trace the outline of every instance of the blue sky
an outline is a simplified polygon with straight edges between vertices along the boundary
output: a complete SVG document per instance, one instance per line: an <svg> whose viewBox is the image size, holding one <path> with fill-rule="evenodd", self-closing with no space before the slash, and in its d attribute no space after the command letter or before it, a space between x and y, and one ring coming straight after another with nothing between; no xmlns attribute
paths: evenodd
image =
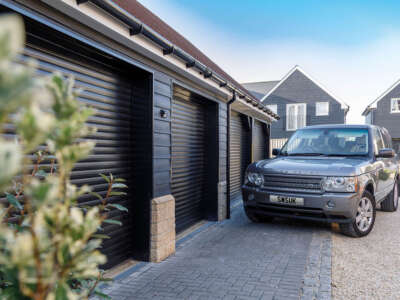
<svg viewBox="0 0 400 300"><path fill-rule="evenodd" d="M393 83L400 78L400 19L398 15L400 8L400 2L391 0L379 1L345 1L339 0L331 1L311 0L307 1L233 0L139 0L147 7L182 34L240 82L281 79L294 65L298 64L327 88L352 107L348 118L351 123L364 122L360 115L363 109Z"/></svg>

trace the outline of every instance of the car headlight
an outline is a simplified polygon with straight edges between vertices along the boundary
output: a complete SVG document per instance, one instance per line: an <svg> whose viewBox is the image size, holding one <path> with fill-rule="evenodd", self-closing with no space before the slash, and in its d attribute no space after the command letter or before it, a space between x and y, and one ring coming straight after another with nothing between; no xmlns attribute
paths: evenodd
<svg viewBox="0 0 400 300"><path fill-rule="evenodd" d="M247 178L249 182L255 185L260 186L264 183L264 179L262 174L258 173L250 172L247 174Z"/></svg>
<svg viewBox="0 0 400 300"><path fill-rule="evenodd" d="M358 190L358 186L357 177L327 177L322 180L322 187L324 191L333 192L355 192Z"/></svg>

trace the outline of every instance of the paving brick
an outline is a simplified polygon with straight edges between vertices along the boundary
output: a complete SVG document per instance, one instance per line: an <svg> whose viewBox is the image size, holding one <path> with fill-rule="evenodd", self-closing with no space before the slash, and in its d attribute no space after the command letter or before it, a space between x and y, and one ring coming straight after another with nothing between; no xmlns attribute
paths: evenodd
<svg viewBox="0 0 400 300"><path fill-rule="evenodd" d="M117 282L108 289L116 300L137 299L261 299L269 300L274 299L312 299L318 296L325 300L330 294L330 250L329 235L316 240L316 233L326 230L317 224L313 226L301 223L278 220L268 224L253 224L245 217L241 204L232 212L230 220L215 223L205 228L199 233L179 244L174 255L159 263L150 263L127 277ZM155 218L161 222L163 216L159 214ZM164 207L160 204L160 211Z"/></svg>

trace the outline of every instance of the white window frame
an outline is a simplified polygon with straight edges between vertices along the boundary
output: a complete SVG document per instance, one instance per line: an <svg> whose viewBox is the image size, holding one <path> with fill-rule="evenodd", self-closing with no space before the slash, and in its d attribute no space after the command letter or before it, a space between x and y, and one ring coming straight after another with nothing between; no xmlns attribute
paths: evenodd
<svg viewBox="0 0 400 300"><path fill-rule="evenodd" d="M277 104L268 104L270 105L266 105L266 107L276 114L278 114L277 111L278 107Z"/></svg>
<svg viewBox="0 0 400 300"><path fill-rule="evenodd" d="M316 102L316 116L328 116L329 114L329 102ZM320 106L323 105L327 105L327 108L326 112L321 112L321 108Z"/></svg>
<svg viewBox="0 0 400 300"><path fill-rule="evenodd" d="M400 113L399 104L397 107L398 109L397 110L393 110L394 106L394 102L396 101L400 101L400 98L391 98L390 112L393 113Z"/></svg>
<svg viewBox="0 0 400 300"><path fill-rule="evenodd" d="M299 107L302 106L304 107L304 128L306 125L307 127L307 107L306 103L289 103L291 104L286 104L286 131L294 131L303 127L300 127L298 123L298 118L297 118ZM293 128L289 128L289 108L292 106L296 107L295 108L295 117L296 115L295 122L295 127Z"/></svg>

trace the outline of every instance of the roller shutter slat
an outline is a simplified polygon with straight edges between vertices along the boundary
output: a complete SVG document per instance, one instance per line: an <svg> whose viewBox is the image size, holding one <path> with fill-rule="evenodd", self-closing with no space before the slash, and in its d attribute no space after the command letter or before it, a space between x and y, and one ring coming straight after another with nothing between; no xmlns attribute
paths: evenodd
<svg viewBox="0 0 400 300"><path fill-rule="evenodd" d="M265 159L267 154L267 137L265 131L263 127L265 126L264 124L256 120L255 119L254 126L254 161L257 161Z"/></svg>
<svg viewBox="0 0 400 300"><path fill-rule="evenodd" d="M126 178L128 186L134 187L132 171L134 165L132 157L133 153L132 144L133 111L132 94L132 84L129 78L116 70L92 66L84 57L80 60L71 59L68 55L68 51L60 53L51 51L41 44L30 43L21 57L23 64L30 57L38 61L38 73L43 75L58 71L67 76L74 76L76 80L76 88L86 89L77 100L96 109L96 114L89 119L88 124L97 128L97 132L83 140L96 141L96 147L90 156L76 164L71 176L71 182L79 186L87 183L96 192L105 195L108 187L98 173L112 173L116 176ZM113 210L108 213L110 218L121 221L124 225L118 226L108 224L104 225L104 232L111 237L103 243L101 251L107 255L108 261L106 267L110 267L132 256L133 237L132 213L124 213L118 210ZM120 204L130 208L133 200L132 194L110 198L110 202ZM80 205L97 205L99 200L91 195L86 195L80 198ZM40 167L49 170L51 166L50 162L44 162Z"/></svg>
<svg viewBox="0 0 400 300"><path fill-rule="evenodd" d="M205 195L205 147L206 128L205 115L206 111L204 106L190 99L184 99L180 95L175 87L172 108L171 120L172 140L172 166L171 183L172 193L175 198L176 231L181 232L196 222L200 221L204 217L202 205Z"/></svg>
<svg viewBox="0 0 400 300"><path fill-rule="evenodd" d="M250 162L250 146L251 140L250 131L245 128L243 120L240 114L232 110L230 121L230 168L229 172L230 180L230 195L231 201L241 196L241 186L243 183L245 169L246 169Z"/></svg>

